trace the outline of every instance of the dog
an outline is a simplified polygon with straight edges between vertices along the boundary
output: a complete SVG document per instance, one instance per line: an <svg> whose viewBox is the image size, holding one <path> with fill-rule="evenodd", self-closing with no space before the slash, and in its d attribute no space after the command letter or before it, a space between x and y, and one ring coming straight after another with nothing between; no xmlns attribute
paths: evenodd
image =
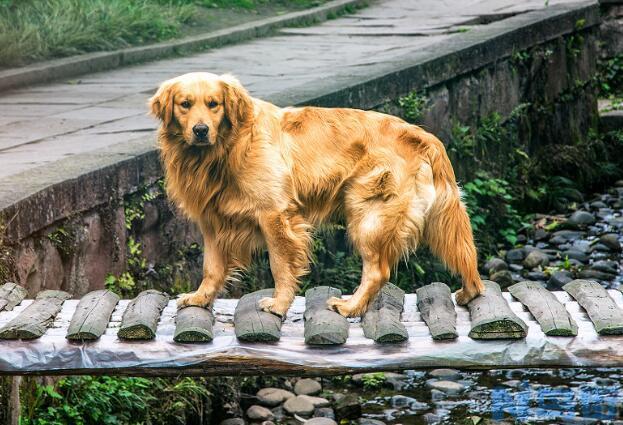
<svg viewBox="0 0 623 425"><path fill-rule="evenodd" d="M298 280L308 272L313 228L331 220L341 219L345 221L350 242L361 256L363 265L360 285L350 299L330 298L327 305L345 317L361 316L390 276L398 261L425 242L453 273L461 275L463 287L454 294L458 304L464 305L484 291L477 267L477 255L470 223L451 164L441 141L431 134L396 117L377 112L342 108L296 107L282 108L252 97L234 76L195 72L164 81L149 102L150 113L160 120L158 138L168 197L200 228L204 241L203 279L196 292L182 295L178 302L179 307L211 305L233 272L248 267L255 252L267 248L275 287L273 295L258 301L262 310L284 317L298 291Z"/></svg>

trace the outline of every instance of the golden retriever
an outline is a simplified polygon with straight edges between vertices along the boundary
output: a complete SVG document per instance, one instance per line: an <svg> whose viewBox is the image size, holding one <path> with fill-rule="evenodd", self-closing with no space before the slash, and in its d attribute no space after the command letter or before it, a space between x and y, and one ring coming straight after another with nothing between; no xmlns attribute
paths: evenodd
<svg viewBox="0 0 623 425"><path fill-rule="evenodd" d="M206 306L212 303L233 271L247 267L254 252L267 247L275 288L273 297L260 300L260 308L284 317L298 290L298 279L308 271L312 228L337 217L345 220L350 241L362 257L363 267L360 286L349 300L330 298L328 305L344 316L361 316L389 277L398 261L424 242L452 271L462 276L463 286L456 294L457 303L465 304L485 290L477 269L477 257L469 219L461 199L453 170L443 145L435 136L396 117L376 112L342 108L292 107L282 108L252 97L233 76L205 73L189 73L164 82L149 102L151 113L160 119L159 142L168 195L190 219L198 223L204 239L203 279L197 291L180 297L178 304Z"/></svg>

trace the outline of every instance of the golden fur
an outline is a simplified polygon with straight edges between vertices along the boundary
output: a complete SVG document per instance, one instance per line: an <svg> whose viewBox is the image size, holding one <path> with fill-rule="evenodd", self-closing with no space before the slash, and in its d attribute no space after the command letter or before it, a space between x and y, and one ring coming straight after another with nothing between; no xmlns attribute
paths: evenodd
<svg viewBox="0 0 623 425"><path fill-rule="evenodd" d="M423 242L454 272L461 275L464 287L456 293L457 303L465 304L484 291L477 269L477 256L469 220L444 146L435 136L398 118L375 112L338 108L282 108L251 97L235 78L205 73L190 73L164 82L150 101L151 112L161 120L159 139L168 195L190 219L198 223L204 238L204 277L197 292L180 297L179 305L207 305L213 302L233 270L248 267L254 252L267 247L275 283L274 297L262 299L259 305L265 310L284 316L298 290L298 279L308 271L311 231L317 225L339 217L345 220L350 240L363 259L361 285L349 300L331 299L328 304L344 316L359 316L365 312L369 303L388 279L396 263ZM209 127L207 137L200 139L192 132L201 125Z"/></svg>

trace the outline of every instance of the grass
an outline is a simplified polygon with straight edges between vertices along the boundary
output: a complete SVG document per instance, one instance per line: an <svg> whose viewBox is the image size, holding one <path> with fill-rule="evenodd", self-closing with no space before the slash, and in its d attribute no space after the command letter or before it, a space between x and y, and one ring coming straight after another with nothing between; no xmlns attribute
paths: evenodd
<svg viewBox="0 0 623 425"><path fill-rule="evenodd" d="M19 66L41 60L69 56L83 53L108 50L157 42L190 34L215 30L266 16L271 16L293 10L316 6L325 0L120 0L0 0L0 68Z"/></svg>

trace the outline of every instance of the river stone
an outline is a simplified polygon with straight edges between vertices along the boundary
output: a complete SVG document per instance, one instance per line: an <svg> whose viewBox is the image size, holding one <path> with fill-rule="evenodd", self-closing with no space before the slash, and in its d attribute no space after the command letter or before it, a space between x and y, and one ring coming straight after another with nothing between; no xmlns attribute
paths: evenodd
<svg viewBox="0 0 623 425"><path fill-rule="evenodd" d="M589 256L585 253L578 249L574 248L571 248L562 252L561 251L561 256L563 259L567 258L576 260L582 263L586 263L589 259Z"/></svg>
<svg viewBox="0 0 623 425"><path fill-rule="evenodd" d="M402 395L395 395L391 397L391 406L394 408L403 408L408 406L417 401L415 398L410 397Z"/></svg>
<svg viewBox="0 0 623 425"><path fill-rule="evenodd" d="M506 270L501 270L489 276L489 279L497 283L503 289L514 284L514 280L512 275L510 271Z"/></svg>
<svg viewBox="0 0 623 425"><path fill-rule="evenodd" d="M335 410L337 418L340 422L344 419L357 419L361 417L361 405L358 399L357 395L350 393L344 395L336 400L335 406Z"/></svg>
<svg viewBox="0 0 623 425"><path fill-rule="evenodd" d="M244 419L240 418L229 418L220 422L220 425L245 425L245 423Z"/></svg>
<svg viewBox="0 0 623 425"><path fill-rule="evenodd" d="M514 249L510 249L506 254L506 260L509 262L513 262L517 263L522 262L525 257L525 251L521 248L516 248Z"/></svg>
<svg viewBox="0 0 623 425"><path fill-rule="evenodd" d="M310 416L314 411L314 406L309 400L304 397L296 396L285 401L283 405L284 410L288 413L292 415Z"/></svg>
<svg viewBox="0 0 623 425"><path fill-rule="evenodd" d="M620 252L622 248L620 243L618 239L618 234L610 233L609 234L605 234L600 237L599 239L600 243L606 246L611 250L616 252Z"/></svg>
<svg viewBox="0 0 623 425"><path fill-rule="evenodd" d="M430 380L426 382L430 388L436 390L441 391L451 396L457 395L464 391L467 388L462 384L457 382L445 380L438 381L434 380Z"/></svg>
<svg viewBox="0 0 623 425"><path fill-rule="evenodd" d="M595 219L594 215L588 212L579 210L574 212L565 223L566 226L573 228L580 228L585 227L591 225L595 223Z"/></svg>
<svg viewBox="0 0 623 425"><path fill-rule="evenodd" d="M311 402L314 406L315 408L320 407L326 407L330 405L330 402L326 398L310 396L308 395L301 395L297 397L299 397L304 398Z"/></svg>
<svg viewBox="0 0 623 425"><path fill-rule="evenodd" d="M611 274L596 270L587 269L580 271L578 275L580 279L594 279L598 280L607 281L613 280L616 276Z"/></svg>
<svg viewBox="0 0 623 425"><path fill-rule="evenodd" d="M429 375L436 378L443 380L450 380L452 381L461 379L462 377L461 373L458 370L446 368L441 368L439 369L435 369L430 372Z"/></svg>
<svg viewBox="0 0 623 425"><path fill-rule="evenodd" d="M549 232L542 228L537 228L534 233L534 240L536 241L540 241L547 240L549 236Z"/></svg>
<svg viewBox="0 0 623 425"><path fill-rule="evenodd" d="M570 242L583 238L586 234L585 232L573 230L561 230L553 233L552 238L549 242L558 245L561 243ZM557 243L559 239L562 242ZM553 240L556 238L556 241Z"/></svg>
<svg viewBox="0 0 623 425"><path fill-rule="evenodd" d="M265 407L257 405L252 405L247 409L246 413L247 417L251 420L258 421L264 421L272 419L274 416L270 410Z"/></svg>
<svg viewBox="0 0 623 425"><path fill-rule="evenodd" d="M314 417L305 422L306 425L337 425L337 423L332 419L325 417Z"/></svg>
<svg viewBox="0 0 623 425"><path fill-rule="evenodd" d="M523 261L523 265L529 269L533 269L537 267L546 267L549 263L549 257L544 253L535 249L534 251L530 252L527 256Z"/></svg>
<svg viewBox="0 0 623 425"><path fill-rule="evenodd" d="M541 271L531 271L526 274L527 278L532 281L544 281L548 278L547 277L545 273Z"/></svg>
<svg viewBox="0 0 623 425"><path fill-rule="evenodd" d="M553 290L560 290L567 283L573 280L573 274L569 271L563 270L561 271L557 271L553 273L547 283L548 289Z"/></svg>
<svg viewBox="0 0 623 425"><path fill-rule="evenodd" d="M368 418L360 418L358 422L358 425L386 425L385 422L376 419Z"/></svg>
<svg viewBox="0 0 623 425"><path fill-rule="evenodd" d="M608 207L607 204L602 201L595 201L590 204L591 208L598 210L603 208L607 208Z"/></svg>
<svg viewBox="0 0 623 425"><path fill-rule="evenodd" d="M272 388L264 388L258 391L256 395L259 403L265 406L274 407L280 404L286 400L295 396L292 392L278 388Z"/></svg>
<svg viewBox="0 0 623 425"><path fill-rule="evenodd" d="M313 416L316 417L323 417L333 419L335 419L335 413L333 409L329 407L322 407L314 409L314 413Z"/></svg>
<svg viewBox="0 0 623 425"><path fill-rule="evenodd" d="M297 381L294 388L294 392L298 395L313 395L319 393L322 389L321 384L317 381L309 378L305 378Z"/></svg>
<svg viewBox="0 0 623 425"><path fill-rule="evenodd" d="M617 263L613 261L609 260L599 260L590 265L590 269L595 270L601 271L607 273L615 274L615 276L618 272L617 267Z"/></svg>
<svg viewBox="0 0 623 425"><path fill-rule="evenodd" d="M508 270L508 266L506 262L503 260L499 258L492 258L485 263L483 267L484 270L487 275L491 275L493 273L504 270Z"/></svg>

